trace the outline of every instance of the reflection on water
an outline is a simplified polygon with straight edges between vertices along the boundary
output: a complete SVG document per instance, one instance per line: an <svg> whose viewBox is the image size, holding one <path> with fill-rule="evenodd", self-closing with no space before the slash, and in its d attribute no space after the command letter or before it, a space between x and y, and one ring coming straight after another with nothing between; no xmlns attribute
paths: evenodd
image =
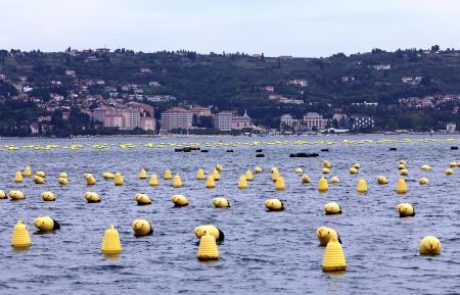
<svg viewBox="0 0 460 295"><path fill-rule="evenodd" d="M386 144L338 145L328 146L331 152L320 152L319 158L288 158L291 152L319 152L323 145L286 145L233 147L234 153L227 153L225 148L210 148L209 153L175 153L173 148L155 149L146 148L128 149L35 151L31 150L1 151L0 184L2 190L19 189L25 193L26 199L18 202L0 200L2 219L0 227L1 294L54 294L153 293L166 294L183 292L189 294L217 293L222 294L309 294L386 294L398 292L417 294L448 294L459 288L460 256L458 187L460 172L456 167L453 176L445 176L444 171L451 160L460 160L459 151L450 150L451 143L410 143L397 143L397 151L390 151ZM315 232L320 225L332 226L340 233L348 265L346 274L325 274L320 270L324 248L319 247ZM49 234L31 235L32 245L28 250L18 252L10 246L11 232L18 219L23 219L32 234L34 217L48 215L60 222L62 229ZM225 242L218 245L221 259L214 263L204 263L196 260L197 246L193 230L195 226L208 223L217 224L226 235ZM144 138L49 140L36 139L2 140L0 145L107 143L145 143L153 140ZM113 223L120 233L123 251L118 257L106 257L99 252L104 230ZM27 179L21 184L13 184L14 173L26 165L47 172L47 183L40 186ZM418 243L425 235L436 235L444 245L442 255L435 257L421 257L418 253ZM316 189L323 159L329 159L333 165L329 177L338 176L342 183L330 186L328 193L320 194ZM205 181L195 181L196 170L202 166L208 175L218 162L224 169L215 189L205 189ZM398 159L407 159L409 174L407 181L409 192L402 197L394 192L399 175L397 165ZM131 224L135 218L145 218L152 222L154 234L136 239L132 233ZM236 185L240 175L256 165L264 168L263 174L255 174L247 190L239 190ZM161 178L166 167L180 174L185 187L177 189ZM286 191L276 192L269 173L272 166L278 167L286 183ZM418 213L412 218L400 218L395 208L399 202L411 202ZM102 178L103 171L123 172L125 185L117 187ZM266 212L263 201L268 198L282 199L286 209L282 212ZM137 179L141 168L159 175L160 187L150 187L147 180ZM344 212L340 215L323 215L323 205L328 202L338 202ZM175 209L170 199L173 194L185 194L190 206ZM227 197L233 206L228 209L215 209L211 199L217 196ZM132 198L137 193L147 193L154 203L149 206L138 206ZM83 194L87 191L96 191L102 198L102 203L86 204ZM367 178L368 194L355 193L358 177ZM158 142L206 142L214 140L207 138L162 139ZM310 185L302 185L295 167L300 167L313 180ZM42 202L40 193L47 190L55 192L56 202ZM84 177L85 172L94 173L97 181L96 186L86 187ZM70 184L62 187L57 182L58 173L68 171ZM357 175L350 175L348 171L353 162L360 162L361 168ZM386 175L389 185L376 185L376 175ZM416 180L424 175L430 179L430 185L420 186ZM423 172L419 167L423 164L433 165L433 172ZM255 158L256 148L263 148L264 158ZM228 138L229 141L251 141L255 139Z"/></svg>

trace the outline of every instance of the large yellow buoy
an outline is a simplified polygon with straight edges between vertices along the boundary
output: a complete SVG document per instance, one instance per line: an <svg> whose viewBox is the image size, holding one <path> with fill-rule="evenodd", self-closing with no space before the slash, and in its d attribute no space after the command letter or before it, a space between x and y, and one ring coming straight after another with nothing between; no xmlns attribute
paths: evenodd
<svg viewBox="0 0 460 295"><path fill-rule="evenodd" d="M263 169L261 167L257 166L254 168L254 172L257 174L259 174L263 172Z"/></svg>
<svg viewBox="0 0 460 295"><path fill-rule="evenodd" d="M272 181L275 182L276 182L277 179L280 175L279 171L277 170L279 169L274 168L276 169L272 169Z"/></svg>
<svg viewBox="0 0 460 295"><path fill-rule="evenodd" d="M326 215L329 215L342 214L342 210L340 205L338 203L334 202L331 202L324 205L324 211Z"/></svg>
<svg viewBox="0 0 460 295"><path fill-rule="evenodd" d="M143 168L142 168L139 174L139 179L147 179L148 176L146 170Z"/></svg>
<svg viewBox="0 0 460 295"><path fill-rule="evenodd" d="M41 194L41 197L44 202L45 201L55 201L56 199L56 198L53 192L47 191L46 191Z"/></svg>
<svg viewBox="0 0 460 295"><path fill-rule="evenodd" d="M114 182L115 186L122 186L124 184L124 180L122 174L118 172L116 172L114 178Z"/></svg>
<svg viewBox="0 0 460 295"><path fill-rule="evenodd" d="M11 243L12 247L17 248L23 248L31 246L31 240L27 228L25 224L23 224L22 220L19 220L17 224L14 227L12 235Z"/></svg>
<svg viewBox="0 0 460 295"><path fill-rule="evenodd" d="M445 170L445 175L450 176L448 175L452 175L454 172L455 171L451 168L449 168Z"/></svg>
<svg viewBox="0 0 460 295"><path fill-rule="evenodd" d="M87 184L88 185L94 185L96 184L96 180L94 176L91 174L86 174L85 177Z"/></svg>
<svg viewBox="0 0 460 295"><path fill-rule="evenodd" d="M9 192L9 196L11 200L21 200L25 199L25 198L24 194L20 191L16 190L13 190Z"/></svg>
<svg viewBox="0 0 460 295"><path fill-rule="evenodd" d="M30 166L26 166L24 170L23 176L26 177L30 177L32 174L32 170Z"/></svg>
<svg viewBox="0 0 460 295"><path fill-rule="evenodd" d="M230 207L230 203L229 202L226 198L220 197L216 197L212 199L212 200L214 207L219 208L226 208Z"/></svg>
<svg viewBox="0 0 460 295"><path fill-rule="evenodd" d="M332 176L330 180L331 184L336 184L340 183L340 180L338 176Z"/></svg>
<svg viewBox="0 0 460 295"><path fill-rule="evenodd" d="M34 224L37 229L42 232L47 232L55 230L60 229L60 224L52 218L49 216L46 216L42 217L38 217L34 220Z"/></svg>
<svg viewBox="0 0 460 295"><path fill-rule="evenodd" d="M21 171L18 170L15 175L14 180L15 183L22 183L23 181L23 177Z"/></svg>
<svg viewBox="0 0 460 295"><path fill-rule="evenodd" d="M0 190L0 199L7 199L7 194L2 190Z"/></svg>
<svg viewBox="0 0 460 295"><path fill-rule="evenodd" d="M103 254L110 255L118 254L122 252L122 248L120 240L118 231L115 229L113 225L110 225L110 226L105 232L102 242L101 247L101 251Z"/></svg>
<svg viewBox="0 0 460 295"><path fill-rule="evenodd" d="M146 205L150 205L152 203L151 199L148 195L139 193L134 196L134 200L138 203L136 204L140 206Z"/></svg>
<svg viewBox="0 0 460 295"><path fill-rule="evenodd" d="M284 178L282 176L278 176L277 180L276 178L275 187L276 191L281 191L285 190L285 185Z"/></svg>
<svg viewBox="0 0 460 295"><path fill-rule="evenodd" d="M358 181L357 186L357 192L360 193L367 193L368 189L367 188L367 184L365 179L364 178L360 178Z"/></svg>
<svg viewBox="0 0 460 295"><path fill-rule="evenodd" d="M214 169L211 174L213 177L215 181L219 181L220 179L220 174L219 170L215 169Z"/></svg>
<svg viewBox="0 0 460 295"><path fill-rule="evenodd" d="M432 170L432 167L429 165L425 165L427 164L423 165L422 164L421 169L422 171L426 171L427 172Z"/></svg>
<svg viewBox="0 0 460 295"><path fill-rule="evenodd" d="M246 179L244 175L241 175L238 181L238 188L241 189L247 189L248 187L248 185Z"/></svg>
<svg viewBox="0 0 460 295"><path fill-rule="evenodd" d="M382 175L379 175L377 178L377 183L380 185L384 185L388 184L388 181L386 177Z"/></svg>
<svg viewBox="0 0 460 295"><path fill-rule="evenodd" d="M331 237L335 237L341 243L340 238L337 232L332 228L326 227L327 226L322 226L317 229L316 234L320 243L320 247L321 245L323 247L327 245Z"/></svg>
<svg viewBox="0 0 460 295"><path fill-rule="evenodd" d="M172 173L170 169L166 169L164 173L164 179L167 180L171 180L172 178Z"/></svg>
<svg viewBox="0 0 460 295"><path fill-rule="evenodd" d="M411 204L409 203L399 203L396 208L401 217L406 217L415 216L415 210Z"/></svg>
<svg viewBox="0 0 460 295"><path fill-rule="evenodd" d="M215 237L209 233L206 232L200 239L198 250L197 258L200 260L217 260L219 257L219 253Z"/></svg>
<svg viewBox="0 0 460 295"><path fill-rule="evenodd" d="M269 211L280 211L284 210L284 206L283 202L278 199L267 199L264 204L265 204L265 206L268 210Z"/></svg>
<svg viewBox="0 0 460 295"><path fill-rule="evenodd" d="M403 194L407 193L408 189L407 188L406 182L404 178L400 178L397 183L396 190L397 193L399 194Z"/></svg>
<svg viewBox="0 0 460 295"><path fill-rule="evenodd" d="M225 237L223 232L213 224L205 224L207 225L202 225L195 227L194 232L196 237L199 239L206 233L208 233L212 235L216 240L217 241L223 241Z"/></svg>
<svg viewBox="0 0 460 295"><path fill-rule="evenodd" d="M438 238L437 238L433 236L426 236L420 241L419 250L421 255L429 255L433 256L438 255L440 254L442 249L442 245Z"/></svg>
<svg viewBox="0 0 460 295"><path fill-rule="evenodd" d="M211 188L215 188L216 186L215 179L214 181L214 177L212 174L208 176L206 183L206 188L211 189Z"/></svg>
<svg viewBox="0 0 460 295"><path fill-rule="evenodd" d="M311 183L311 181L308 175L304 174L303 176L302 174L301 183L303 184L307 184Z"/></svg>
<svg viewBox="0 0 460 295"><path fill-rule="evenodd" d="M319 180L318 184L318 188L319 192L327 192L328 190L328 183L326 178L322 177Z"/></svg>
<svg viewBox="0 0 460 295"><path fill-rule="evenodd" d="M109 172L103 172L103 174L102 175L105 180L110 180L114 179L115 175L113 173Z"/></svg>
<svg viewBox="0 0 460 295"><path fill-rule="evenodd" d="M44 184L45 182L45 178L42 177L37 175L35 175L34 174L33 179L36 184Z"/></svg>
<svg viewBox="0 0 460 295"><path fill-rule="evenodd" d="M244 175L245 175L246 180L249 181L253 181L253 175L251 170L247 170Z"/></svg>
<svg viewBox="0 0 460 295"><path fill-rule="evenodd" d="M132 224L132 228L136 237L151 235L153 232L152 226L151 225L149 221L145 219L135 219Z"/></svg>
<svg viewBox="0 0 460 295"><path fill-rule="evenodd" d="M430 184L429 183L429 179L426 177L421 177L419 180L419 184L422 185Z"/></svg>
<svg viewBox="0 0 460 295"><path fill-rule="evenodd" d="M196 176L197 180L202 180L206 179L206 177L203 169L201 167L199 170L198 168L197 174Z"/></svg>
<svg viewBox="0 0 460 295"><path fill-rule="evenodd" d="M88 203L99 203L101 200L100 196L97 193L93 192L86 192L84 195L84 196Z"/></svg>
<svg viewBox="0 0 460 295"><path fill-rule="evenodd" d="M346 262L344 253L341 245L338 241L336 237L332 236L329 241L325 249L323 258L322 269L324 272L345 271L346 269Z"/></svg>
<svg viewBox="0 0 460 295"><path fill-rule="evenodd" d="M353 174L357 174L358 173L358 169L357 169L353 167L352 166L349 170L349 173L353 175Z"/></svg>
<svg viewBox="0 0 460 295"><path fill-rule="evenodd" d="M173 179L173 184L171 185L175 188L181 188L183 186L181 178L179 174L176 174Z"/></svg>
<svg viewBox="0 0 460 295"><path fill-rule="evenodd" d="M189 203L188 202L187 198L183 195L173 195L171 198L171 200L177 208L178 207L188 206Z"/></svg>
<svg viewBox="0 0 460 295"><path fill-rule="evenodd" d="M152 175L149 181L149 185L152 186L158 186L159 184L157 174L152 174Z"/></svg>

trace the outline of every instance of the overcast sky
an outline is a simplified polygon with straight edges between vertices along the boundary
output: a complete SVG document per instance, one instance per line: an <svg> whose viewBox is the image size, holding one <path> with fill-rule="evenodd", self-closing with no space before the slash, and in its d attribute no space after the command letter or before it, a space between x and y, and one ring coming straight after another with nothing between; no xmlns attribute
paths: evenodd
<svg viewBox="0 0 460 295"><path fill-rule="evenodd" d="M39 49L43 51L62 51L69 46L80 49L106 47L113 49L122 47L149 52L153 51L186 49L204 53L225 51L230 52L263 53L267 56L289 55L307 57L328 56L337 52L352 53L369 51L373 48L392 50L400 48L427 48L436 43L443 48L460 48L460 0L266 0L78 0L74 1L60 0L0 0L0 48L7 49L13 48L22 50Z"/></svg>

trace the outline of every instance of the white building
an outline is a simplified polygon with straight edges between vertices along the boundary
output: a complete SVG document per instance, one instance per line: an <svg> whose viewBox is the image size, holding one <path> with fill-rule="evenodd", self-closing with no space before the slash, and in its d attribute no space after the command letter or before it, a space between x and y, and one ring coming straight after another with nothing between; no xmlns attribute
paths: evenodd
<svg viewBox="0 0 460 295"><path fill-rule="evenodd" d="M357 130L362 129L370 129L374 128L374 126L375 122L373 117L360 115L355 115L357 116L351 116L351 129Z"/></svg>
<svg viewBox="0 0 460 295"><path fill-rule="evenodd" d="M303 120L306 126L307 130L320 130L325 129L327 123L327 119L324 119L323 116L315 112L308 112L305 116L304 114Z"/></svg>
<svg viewBox="0 0 460 295"><path fill-rule="evenodd" d="M231 131L232 127L233 116L232 112L226 111L222 111L224 112L217 113L214 117L214 127L219 130L224 131Z"/></svg>
<svg viewBox="0 0 460 295"><path fill-rule="evenodd" d="M450 122L446 124L446 132L449 133L455 133L456 129L456 123L452 122Z"/></svg>
<svg viewBox="0 0 460 295"><path fill-rule="evenodd" d="M161 114L161 129L165 131L170 131L174 129L189 129L192 127L193 115L190 111L183 108L178 107L174 107L166 111Z"/></svg>
<svg viewBox="0 0 460 295"><path fill-rule="evenodd" d="M293 117L289 114L285 114L281 116L280 121L281 125L287 126L289 127L293 127L294 123L294 121Z"/></svg>

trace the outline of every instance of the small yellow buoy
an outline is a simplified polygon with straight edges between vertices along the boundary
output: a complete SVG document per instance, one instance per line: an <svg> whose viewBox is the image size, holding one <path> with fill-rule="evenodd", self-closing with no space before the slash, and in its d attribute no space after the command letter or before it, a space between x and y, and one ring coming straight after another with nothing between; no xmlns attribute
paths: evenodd
<svg viewBox="0 0 460 295"><path fill-rule="evenodd" d="M211 174L213 177L215 181L219 181L220 179L220 174L219 170L215 169L214 169Z"/></svg>
<svg viewBox="0 0 460 295"><path fill-rule="evenodd" d="M124 184L124 180L122 174L118 172L116 174L115 172L114 178L114 182L115 186L122 186Z"/></svg>
<svg viewBox="0 0 460 295"><path fill-rule="evenodd" d="M171 198L171 200L177 208L178 207L188 206L189 203L188 202L187 198L183 195L173 195Z"/></svg>
<svg viewBox="0 0 460 295"><path fill-rule="evenodd" d="M216 197L212 199L212 200L214 207L219 208L226 208L230 207L230 205L229 201L225 198L220 197Z"/></svg>
<svg viewBox="0 0 460 295"><path fill-rule="evenodd" d="M358 181L357 186L357 192L360 193L367 193L368 189L367 188L367 184L365 179L364 178L360 178Z"/></svg>
<svg viewBox="0 0 460 295"><path fill-rule="evenodd" d="M199 170L198 168L197 174L196 176L197 180L202 180L206 179L206 177L203 169L201 167Z"/></svg>
<svg viewBox="0 0 460 295"><path fill-rule="evenodd" d="M323 168L326 168L331 169L332 167L332 166L329 160L324 160L323 163Z"/></svg>
<svg viewBox="0 0 460 295"><path fill-rule="evenodd" d="M400 161L399 159L399 164L406 166L407 166L407 161L402 159Z"/></svg>
<svg viewBox="0 0 460 295"><path fill-rule="evenodd" d="M245 174L244 174L247 181L253 181L253 175L251 170L247 170Z"/></svg>
<svg viewBox="0 0 460 295"><path fill-rule="evenodd" d="M218 164L216 164L215 168L219 173L223 171L223 169L222 165Z"/></svg>
<svg viewBox="0 0 460 295"><path fill-rule="evenodd" d="M139 179L147 179L148 176L146 170L143 168L142 168L139 174Z"/></svg>
<svg viewBox="0 0 460 295"><path fill-rule="evenodd" d="M200 239L198 250L197 258L200 260L217 260L219 257L219 253L215 237L209 233L206 232Z"/></svg>
<svg viewBox="0 0 460 295"><path fill-rule="evenodd" d="M388 184L388 181L386 177L381 175L377 177L377 183L380 185L384 185Z"/></svg>
<svg viewBox="0 0 460 295"><path fill-rule="evenodd" d="M284 206L283 202L278 199L267 199L265 202L265 206L268 210L269 211L280 211L284 210Z"/></svg>
<svg viewBox="0 0 460 295"><path fill-rule="evenodd" d="M46 177L46 173L43 171L38 171L34 174L37 176L44 178Z"/></svg>
<svg viewBox="0 0 460 295"><path fill-rule="evenodd" d="M2 190L0 190L0 199L7 199L7 197L6 193Z"/></svg>
<svg viewBox="0 0 460 295"><path fill-rule="evenodd" d="M14 180L15 183L22 183L23 181L23 177L21 171L18 170L15 175Z"/></svg>
<svg viewBox="0 0 460 295"><path fill-rule="evenodd" d="M134 196L134 200L138 203L136 204L140 206L145 205L150 205L152 203L151 199L148 195L139 193Z"/></svg>
<svg viewBox="0 0 460 295"><path fill-rule="evenodd" d="M149 185L152 186L158 186L159 184L157 174L152 174L152 175L149 181Z"/></svg>
<svg viewBox="0 0 460 295"><path fill-rule="evenodd" d="M274 168L276 169L272 169L272 181L275 182L276 182L277 179L280 175L278 169Z"/></svg>
<svg viewBox="0 0 460 295"><path fill-rule="evenodd" d="M445 170L445 175L452 175L454 172L454 170L450 168L449 168Z"/></svg>
<svg viewBox="0 0 460 295"><path fill-rule="evenodd" d="M307 184L311 183L311 181L308 175L304 174L301 179L301 183L303 184Z"/></svg>
<svg viewBox="0 0 460 295"><path fill-rule="evenodd" d="M442 249L442 245L438 238L437 238L433 236L426 236L420 241L419 250L421 255L429 255L433 256L438 255L440 254Z"/></svg>
<svg viewBox="0 0 460 295"><path fill-rule="evenodd" d="M240 177L238 181L238 188L241 189L247 189L248 187L248 185L246 179L244 175L240 176Z"/></svg>
<svg viewBox="0 0 460 295"><path fill-rule="evenodd" d="M355 165L354 163L352 167L356 169L357 170L358 170L362 167L361 166L359 163L355 163Z"/></svg>
<svg viewBox="0 0 460 295"><path fill-rule="evenodd" d="M32 174L32 170L30 166L26 166L24 170L23 176L26 177L30 177Z"/></svg>
<svg viewBox="0 0 460 295"><path fill-rule="evenodd" d="M276 191L281 191L285 190L285 185L284 178L282 176L278 176L277 180L276 178L275 187Z"/></svg>
<svg viewBox="0 0 460 295"><path fill-rule="evenodd" d="M11 200L21 200L25 199L25 198L24 194L20 191L16 190L13 190L9 192L9 196Z"/></svg>
<svg viewBox="0 0 460 295"><path fill-rule="evenodd" d="M406 217L415 216L415 210L411 204L409 203L399 203L396 208L401 217Z"/></svg>
<svg viewBox="0 0 460 295"><path fill-rule="evenodd" d="M300 175L301 174L303 173L303 169L299 167L295 168L295 173Z"/></svg>
<svg viewBox="0 0 460 295"><path fill-rule="evenodd" d="M432 167L429 165L425 165L427 164L423 165L422 164L421 169L422 171L426 171L427 172L432 170Z"/></svg>
<svg viewBox="0 0 460 295"><path fill-rule="evenodd" d="M349 173L353 175L353 174L357 174L358 173L358 169L357 169L353 167L352 166L349 170Z"/></svg>
<svg viewBox="0 0 460 295"><path fill-rule="evenodd" d="M17 248L23 248L31 246L31 241L26 225L23 224L22 220L19 220L17 224L14 226L11 243L12 247Z"/></svg>
<svg viewBox="0 0 460 295"><path fill-rule="evenodd" d="M151 225L149 221L145 219L135 219L132 224L132 228L136 237L151 235L153 232L152 226Z"/></svg>
<svg viewBox="0 0 460 295"><path fill-rule="evenodd" d="M450 161L449 167L453 168L457 166L457 162L456 161L452 161L451 163Z"/></svg>
<svg viewBox="0 0 460 295"><path fill-rule="evenodd" d="M326 215L329 215L342 214L341 206L337 203L335 202L331 202L324 205L324 211Z"/></svg>
<svg viewBox="0 0 460 295"><path fill-rule="evenodd" d="M261 167L257 166L254 168L254 172L257 174L259 174L263 172L263 169Z"/></svg>
<svg viewBox="0 0 460 295"><path fill-rule="evenodd" d="M176 174L173 179L173 185L172 183L173 188L181 188L183 186L181 178L179 174Z"/></svg>
<svg viewBox="0 0 460 295"><path fill-rule="evenodd" d="M61 185L67 185L69 182L68 178L60 177L58 179L58 183Z"/></svg>
<svg viewBox="0 0 460 295"><path fill-rule="evenodd" d="M211 189L211 188L215 188L216 186L214 178L214 177L212 174L208 176L206 183L206 188Z"/></svg>
<svg viewBox="0 0 460 295"><path fill-rule="evenodd" d="M35 226L39 231L46 232L55 230L60 229L60 224L52 218L48 216L43 216L45 217L38 217L34 220L34 224Z"/></svg>
<svg viewBox="0 0 460 295"><path fill-rule="evenodd" d="M430 184L429 183L429 179L426 177L421 177L419 180L419 184L422 185Z"/></svg>
<svg viewBox="0 0 460 295"><path fill-rule="evenodd" d="M402 170L407 169L407 166L404 164L399 164L398 166L398 170Z"/></svg>
<svg viewBox="0 0 460 295"><path fill-rule="evenodd" d="M164 173L164 178L165 180L169 180L172 179L172 173L170 169L166 169Z"/></svg>
<svg viewBox="0 0 460 295"><path fill-rule="evenodd" d="M320 243L320 247L321 245L323 247L327 245L331 237L335 237L341 244L340 238L338 235L338 234L333 228L325 227L327 226L322 226L317 229L316 234Z"/></svg>
<svg viewBox="0 0 460 295"><path fill-rule="evenodd" d="M115 229L113 225L109 225L111 226L106 230L102 241L101 248L101 252L104 254L108 255L112 255L121 253L122 249L121 243L119 238L119 234L117 230Z"/></svg>
<svg viewBox="0 0 460 295"><path fill-rule="evenodd" d="M407 176L408 174L408 170L407 169L404 169L400 170L400 175L403 176Z"/></svg>
<svg viewBox="0 0 460 295"><path fill-rule="evenodd" d="M408 189L407 188L406 182L404 178L400 178L397 183L396 190L397 193L399 194L403 194L407 193Z"/></svg>
<svg viewBox="0 0 460 295"><path fill-rule="evenodd" d="M37 175L35 175L34 174L33 179L36 184L44 184L45 182L45 178L42 177Z"/></svg>
<svg viewBox="0 0 460 295"><path fill-rule="evenodd" d="M223 241L225 237L223 232L218 228L214 225L210 224L205 224L207 225L202 225L195 227L194 232L197 238L200 239L206 232L212 235L216 240L217 241Z"/></svg>
<svg viewBox="0 0 460 295"><path fill-rule="evenodd" d="M53 192L47 191L46 191L41 194L41 197L44 202L45 201L55 201L56 199L56 198Z"/></svg>
<svg viewBox="0 0 460 295"><path fill-rule="evenodd" d="M115 175L113 173L109 172L104 172L102 175L105 180L110 180L114 179Z"/></svg>
<svg viewBox="0 0 460 295"><path fill-rule="evenodd" d="M346 270L346 262L343 250L341 245L338 241L336 237L332 236L329 241L325 249L322 266L322 270L325 272L344 271Z"/></svg>
<svg viewBox="0 0 460 295"><path fill-rule="evenodd" d="M325 174L329 174L330 173L330 169L325 167L322 169L322 173Z"/></svg>
<svg viewBox="0 0 460 295"><path fill-rule="evenodd" d="M327 192L328 190L328 182L326 178L322 177L319 179L318 188L319 192Z"/></svg>
<svg viewBox="0 0 460 295"><path fill-rule="evenodd" d="M59 173L58 179L59 178L68 178L68 176L67 172L63 172Z"/></svg>
<svg viewBox="0 0 460 295"><path fill-rule="evenodd" d="M330 180L331 184L336 184L340 183L340 181L339 177L335 176L332 176Z"/></svg>
<svg viewBox="0 0 460 295"><path fill-rule="evenodd" d="M94 176L91 174L86 174L85 177L87 184L88 185L94 185L96 184L96 180Z"/></svg>
<svg viewBox="0 0 460 295"><path fill-rule="evenodd" d="M84 195L84 196L88 203L99 203L101 200L100 196L97 193L93 192L86 192Z"/></svg>

